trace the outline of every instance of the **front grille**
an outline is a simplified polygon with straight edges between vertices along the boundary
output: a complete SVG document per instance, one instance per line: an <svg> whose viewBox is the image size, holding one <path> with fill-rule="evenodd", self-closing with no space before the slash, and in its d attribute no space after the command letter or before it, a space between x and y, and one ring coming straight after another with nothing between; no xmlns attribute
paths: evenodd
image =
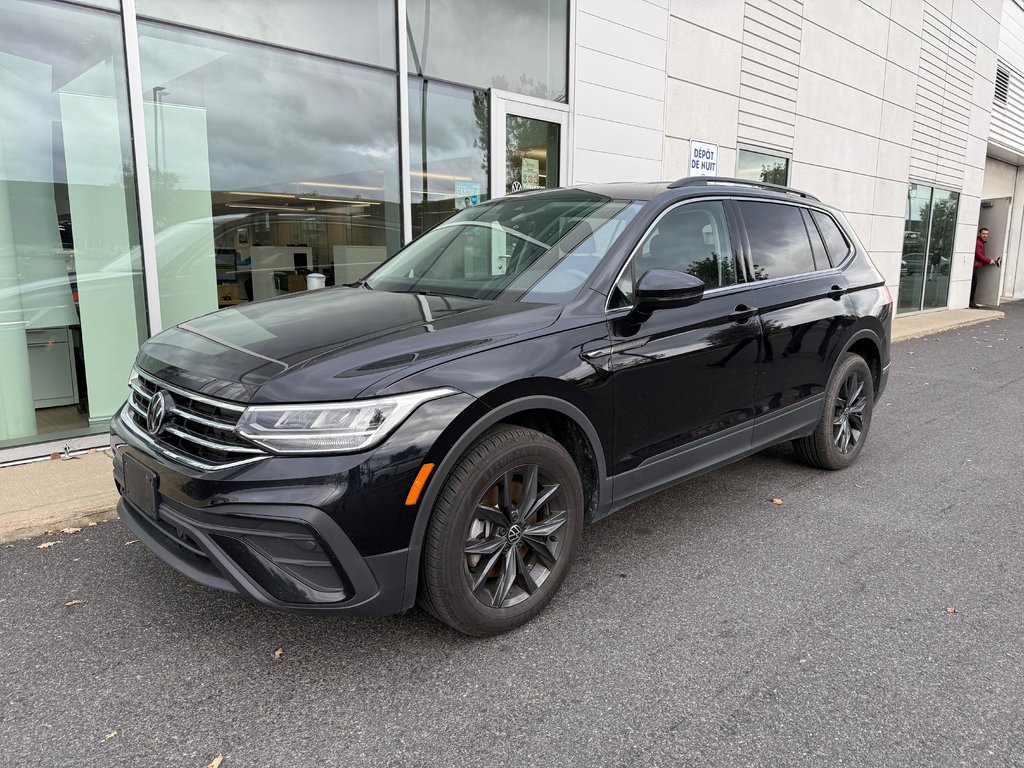
<svg viewBox="0 0 1024 768"><path fill-rule="evenodd" d="M223 469L250 463L268 457L265 452L237 435L233 430L246 407L187 391L140 372L131 382L131 393L123 413L124 420L134 434L159 453L188 466L204 470ZM163 428L156 437L147 431L147 411L154 395L161 390L168 392L174 400L174 406L166 415Z"/></svg>

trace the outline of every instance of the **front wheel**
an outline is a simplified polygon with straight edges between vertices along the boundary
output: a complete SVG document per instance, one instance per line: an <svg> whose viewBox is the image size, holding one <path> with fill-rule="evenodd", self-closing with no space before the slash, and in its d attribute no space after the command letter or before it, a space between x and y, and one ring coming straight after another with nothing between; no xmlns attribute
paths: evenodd
<svg viewBox="0 0 1024 768"><path fill-rule="evenodd" d="M561 585L575 553L581 533L583 518L583 494L578 468L563 447L547 435L521 427L500 425L480 438L459 461L447 479L435 506L424 543L419 603L434 616L463 633L480 636L499 634L525 624L543 609Z"/></svg>
<svg viewBox="0 0 1024 768"><path fill-rule="evenodd" d="M814 432L810 435L794 441L794 446L800 459L806 463L819 468L833 470L843 469L852 464L862 450L870 425L874 398L873 381L870 369L864 359L855 353L847 353L838 363L831 376L825 394L825 400L821 416Z"/></svg>

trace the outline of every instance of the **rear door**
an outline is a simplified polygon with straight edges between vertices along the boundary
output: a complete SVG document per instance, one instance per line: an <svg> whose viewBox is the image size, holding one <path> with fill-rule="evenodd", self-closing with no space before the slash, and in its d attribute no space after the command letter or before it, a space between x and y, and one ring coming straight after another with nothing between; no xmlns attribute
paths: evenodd
<svg viewBox="0 0 1024 768"><path fill-rule="evenodd" d="M804 433L818 418L824 391L838 352L844 344L855 318L848 305L846 280L840 271L833 267L814 216L819 215L835 226L829 216L792 203L755 200L735 200L739 217L747 266L757 286L757 305L761 321L764 347L754 398L755 420L752 439L754 448Z"/></svg>

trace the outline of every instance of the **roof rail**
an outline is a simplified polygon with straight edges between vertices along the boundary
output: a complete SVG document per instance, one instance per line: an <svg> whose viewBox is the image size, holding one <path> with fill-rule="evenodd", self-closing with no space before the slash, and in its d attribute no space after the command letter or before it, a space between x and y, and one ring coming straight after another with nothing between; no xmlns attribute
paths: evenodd
<svg viewBox="0 0 1024 768"><path fill-rule="evenodd" d="M708 176L694 176L676 180L668 185L668 189L673 189L690 186L721 184L759 188L790 194L820 202L819 198L803 191L776 184L735 178Z"/></svg>

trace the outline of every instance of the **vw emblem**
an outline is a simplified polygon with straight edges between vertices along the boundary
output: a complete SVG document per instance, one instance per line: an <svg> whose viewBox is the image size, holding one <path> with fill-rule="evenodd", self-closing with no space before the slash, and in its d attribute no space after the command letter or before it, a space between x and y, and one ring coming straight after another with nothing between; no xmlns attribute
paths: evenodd
<svg viewBox="0 0 1024 768"><path fill-rule="evenodd" d="M156 436L160 434L164 428L164 424L169 414L173 411L175 404L173 399L168 392L161 390L152 395L146 415L146 426L147 430L151 435Z"/></svg>
<svg viewBox="0 0 1024 768"><path fill-rule="evenodd" d="M507 537L509 542L513 544L517 543L521 536L523 532L522 528L517 524L513 524L508 531Z"/></svg>

